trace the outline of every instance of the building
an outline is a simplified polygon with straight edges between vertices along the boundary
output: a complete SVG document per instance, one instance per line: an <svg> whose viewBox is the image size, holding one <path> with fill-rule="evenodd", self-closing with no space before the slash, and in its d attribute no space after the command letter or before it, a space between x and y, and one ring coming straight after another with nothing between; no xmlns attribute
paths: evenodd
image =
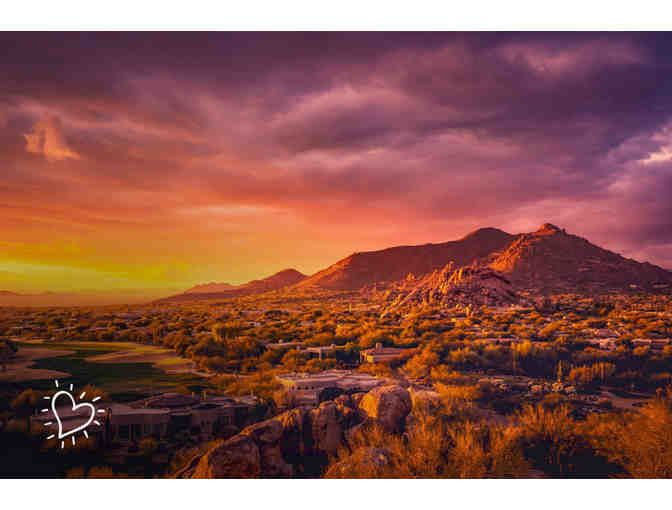
<svg viewBox="0 0 672 510"><path fill-rule="evenodd" d="M633 347L640 347L649 346L652 350L663 351L664 347L670 344L670 339L654 338L637 338L632 340Z"/></svg>
<svg viewBox="0 0 672 510"><path fill-rule="evenodd" d="M272 343L266 344L266 348L271 349L281 349L285 350L294 349L298 350L311 356L316 356L321 360L325 354L335 353L338 350L344 350L345 346L338 346L332 343L330 346L323 346L307 347L303 342L279 342L277 343Z"/></svg>
<svg viewBox="0 0 672 510"><path fill-rule="evenodd" d="M337 346L332 343L331 345L327 346L309 347L305 348L302 352L306 352L310 355L317 355L319 359L323 359L323 355L326 354L334 353L338 350L343 350L346 348L343 346Z"/></svg>
<svg viewBox="0 0 672 510"><path fill-rule="evenodd" d="M401 358L407 351L406 349L383 347L381 343L377 343L374 348L362 351L360 354L360 362L377 363L386 363Z"/></svg>
<svg viewBox="0 0 672 510"><path fill-rule="evenodd" d="M585 340L592 345L603 350L607 350L612 351L616 349L617 345L617 338L589 338Z"/></svg>
<svg viewBox="0 0 672 510"><path fill-rule="evenodd" d="M105 442L134 443L148 437L169 440L179 435L185 435L193 439L207 440L230 435L241 429L256 402L254 397L235 399L227 397L214 397L202 399L198 397L173 393L167 393L128 404L109 403L96 406L100 413L96 413L96 419L101 425L92 424L87 430L89 434L101 438ZM67 407L57 409L64 430L76 427L82 420L82 415ZM49 412L30 419L44 427L46 423L55 422L53 413Z"/></svg>
<svg viewBox="0 0 672 510"><path fill-rule="evenodd" d="M316 374L285 374L277 376L278 380L295 399L298 405L317 405L320 401L339 393L345 393L366 392L375 387L384 383L384 381L368 374L359 373L343 370L329 370ZM334 390L329 392L324 390Z"/></svg>
<svg viewBox="0 0 672 510"><path fill-rule="evenodd" d="M266 348L271 349L284 349L289 350L294 348L299 350L305 345L301 342L279 342L277 343L269 343L265 345Z"/></svg>
<svg viewBox="0 0 672 510"><path fill-rule="evenodd" d="M524 339L515 338L511 337L489 337L485 338L480 338L476 340L490 345L504 345L508 346L517 343L521 343L525 341Z"/></svg>

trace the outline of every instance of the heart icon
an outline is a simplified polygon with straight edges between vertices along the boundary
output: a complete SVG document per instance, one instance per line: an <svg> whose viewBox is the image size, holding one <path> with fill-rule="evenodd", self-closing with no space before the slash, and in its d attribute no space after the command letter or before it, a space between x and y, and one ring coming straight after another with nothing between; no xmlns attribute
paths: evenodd
<svg viewBox="0 0 672 510"><path fill-rule="evenodd" d="M76 404L72 395L67 391L62 390L57 392L52 399L52 403L51 407L58 424L58 439L61 439L75 433L88 427L94 419L95 413L95 407L89 403L84 403ZM91 414L88 420L82 425L69 431L63 432L62 423L56 409L56 402L59 396L63 395L66 396L72 401L72 411L82 408L90 408Z"/></svg>

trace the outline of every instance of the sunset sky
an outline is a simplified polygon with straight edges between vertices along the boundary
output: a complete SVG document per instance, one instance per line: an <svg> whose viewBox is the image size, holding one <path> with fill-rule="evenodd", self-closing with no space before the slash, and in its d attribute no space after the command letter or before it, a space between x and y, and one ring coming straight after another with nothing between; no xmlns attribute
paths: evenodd
<svg viewBox="0 0 672 510"><path fill-rule="evenodd" d="M515 233L534 230L547 220L606 248L672 269L672 37L667 34L619 33L584 34L484 33L146 33L0 33L0 289L21 292L106 290L122 293L138 290L161 294L209 281L240 283L291 267L310 274L355 251L450 240L487 225Z"/></svg>

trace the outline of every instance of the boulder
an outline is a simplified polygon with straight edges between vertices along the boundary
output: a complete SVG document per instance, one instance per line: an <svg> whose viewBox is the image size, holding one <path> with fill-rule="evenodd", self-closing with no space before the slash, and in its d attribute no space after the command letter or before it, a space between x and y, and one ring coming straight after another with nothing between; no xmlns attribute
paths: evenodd
<svg viewBox="0 0 672 510"><path fill-rule="evenodd" d="M359 407L366 415L370 419L378 423L388 432L398 432L402 431L405 425L405 421L412 408L412 404L409 391L396 384L391 384L375 388L366 394L359 403Z"/></svg>
<svg viewBox="0 0 672 510"><path fill-rule="evenodd" d="M261 455L258 447L249 436L236 436L217 446L204 455L194 468L192 473L188 473L190 478L247 478L258 477L262 474L261 465Z"/></svg>
<svg viewBox="0 0 672 510"><path fill-rule="evenodd" d="M357 412L350 407L343 406L341 402L332 401L328 401L321 404L318 408L311 411L310 421L311 425L311 433L315 449L330 455L334 455L343 441L344 437L344 432L361 421Z"/></svg>

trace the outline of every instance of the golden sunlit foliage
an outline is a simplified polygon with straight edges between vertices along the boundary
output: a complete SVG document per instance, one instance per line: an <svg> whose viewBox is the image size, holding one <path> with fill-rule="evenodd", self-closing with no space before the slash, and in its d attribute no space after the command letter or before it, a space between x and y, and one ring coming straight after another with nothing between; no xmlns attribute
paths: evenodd
<svg viewBox="0 0 672 510"><path fill-rule="evenodd" d="M501 428L485 428L470 422L450 424L435 414L416 409L406 439L387 433L375 426L359 432L351 441L349 446L342 448L325 473L326 478L446 478L521 477L527 475L529 467L511 431Z"/></svg>
<svg viewBox="0 0 672 510"><path fill-rule="evenodd" d="M595 381L599 381L604 382L615 373L616 369L614 363L602 362L597 363L585 366L572 368L567 377L568 381L575 384L589 384Z"/></svg>

